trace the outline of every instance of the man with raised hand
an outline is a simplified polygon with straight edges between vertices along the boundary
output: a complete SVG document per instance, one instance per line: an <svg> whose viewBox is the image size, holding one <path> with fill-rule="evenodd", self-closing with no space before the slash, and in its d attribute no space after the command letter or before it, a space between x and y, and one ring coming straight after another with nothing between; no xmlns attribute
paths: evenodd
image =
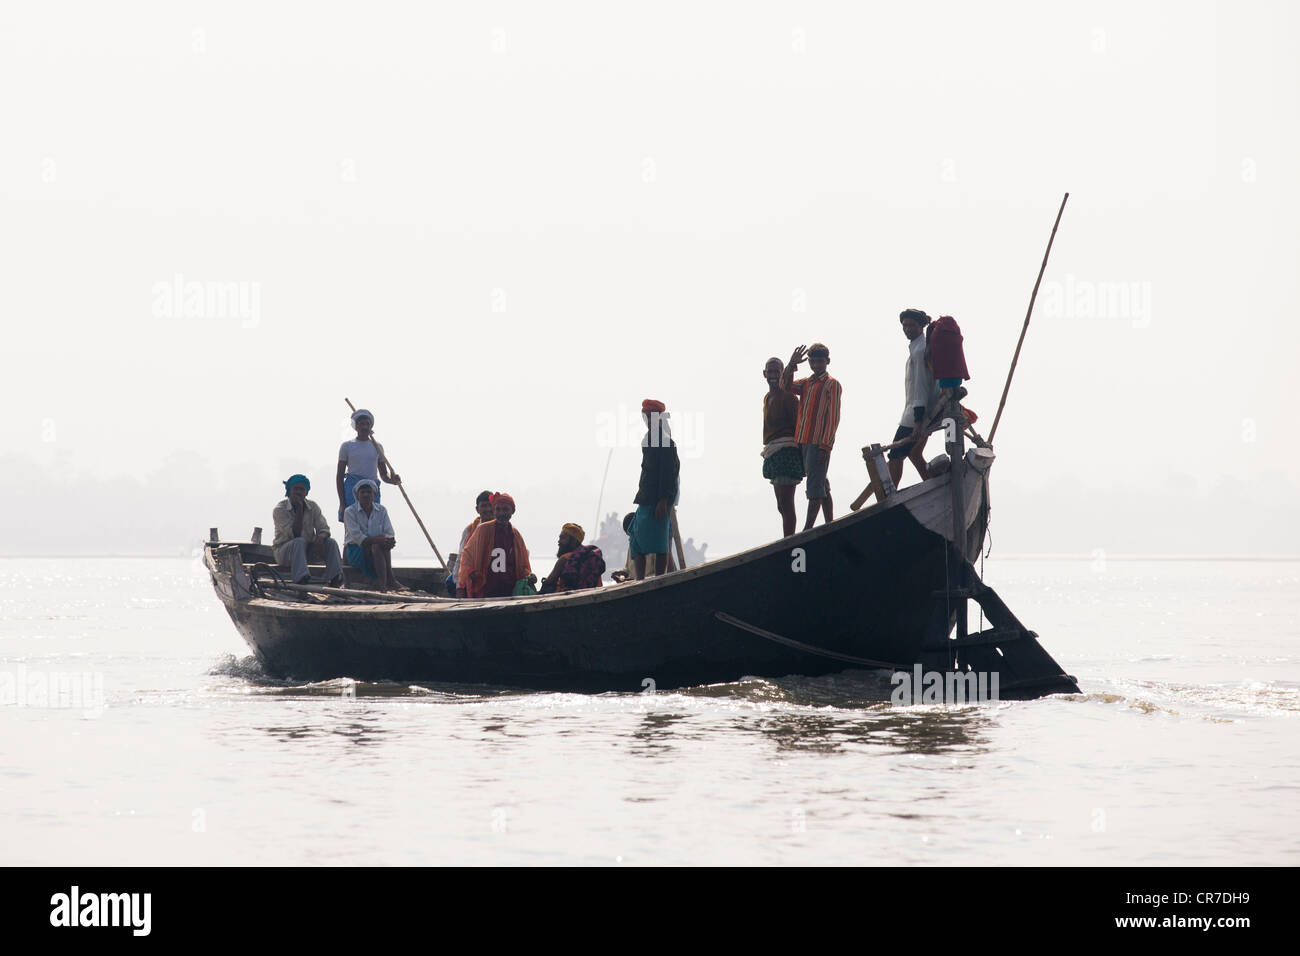
<svg viewBox="0 0 1300 956"><path fill-rule="evenodd" d="M293 583L304 584L310 581L308 560L318 560L324 563L330 586L337 587L344 583L338 546L331 537L329 527L318 505L306 497L310 489L310 479L297 473L284 482L286 496L273 508L273 554L278 565L290 568Z"/></svg>
<svg viewBox="0 0 1300 956"><path fill-rule="evenodd" d="M794 534L798 527L794 501L796 487L804 478L803 457L795 436L799 410L799 399L794 393L782 387L783 364L778 357L772 357L765 364L763 374L770 387L763 400L763 456L762 475L772 483L785 537Z"/></svg>
<svg viewBox="0 0 1300 956"><path fill-rule="evenodd" d="M782 387L801 398L794 437L802 453L808 503L805 531L813 528L820 510L828 524L833 519L833 502L827 472L840 416L842 389L840 383L828 374L829 348L816 341L811 347L800 346L794 350L782 376ZM813 375L799 380L793 380L795 371L806 358Z"/></svg>

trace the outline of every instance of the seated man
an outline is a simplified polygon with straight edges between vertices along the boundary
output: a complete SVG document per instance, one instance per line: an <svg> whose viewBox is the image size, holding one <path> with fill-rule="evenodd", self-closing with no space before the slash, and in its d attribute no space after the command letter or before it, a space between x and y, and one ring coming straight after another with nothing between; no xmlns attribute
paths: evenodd
<svg viewBox="0 0 1300 956"><path fill-rule="evenodd" d="M509 494L499 493L492 496L493 520L481 523L466 544L458 563L457 597L488 598L512 596L522 581L535 581L529 562L529 555L521 534L510 524L516 505Z"/></svg>
<svg viewBox="0 0 1300 956"><path fill-rule="evenodd" d="M346 556L348 563L359 570L367 577L379 581L379 591L400 588L401 584L394 577L391 561L391 552L395 544L395 533L385 507L376 502L377 482L371 479L362 479L355 486L356 501L344 510Z"/></svg>
<svg viewBox="0 0 1300 956"><path fill-rule="evenodd" d="M331 538L329 528L318 505L306 498L311 484L305 476L296 474L283 483L287 494L273 509L274 538L272 547L276 562L282 567L290 567L293 583L304 584L310 581L308 566L309 559L323 561L331 587L339 587L343 582L338 546Z"/></svg>
<svg viewBox="0 0 1300 956"><path fill-rule="evenodd" d="M605 563L600 548L593 546L584 546L585 531L575 523L565 523L558 538L557 560L551 573L544 578L540 590L542 594L574 591L602 586L602 576L605 570Z"/></svg>
<svg viewBox="0 0 1300 956"><path fill-rule="evenodd" d="M452 555L448 570L447 581L450 596L455 596L461 556L469 539L473 533L482 523L493 519L493 512L491 502L492 493L485 490L477 496L475 504L477 516L464 530L461 537L457 553Z"/></svg>

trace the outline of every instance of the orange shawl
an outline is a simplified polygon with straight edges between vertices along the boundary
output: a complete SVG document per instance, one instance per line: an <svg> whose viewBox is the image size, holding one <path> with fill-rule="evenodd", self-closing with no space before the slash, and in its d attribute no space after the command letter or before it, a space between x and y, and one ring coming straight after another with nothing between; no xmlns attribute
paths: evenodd
<svg viewBox="0 0 1300 956"><path fill-rule="evenodd" d="M486 583L486 573L491 561L491 554L495 541L496 521L490 520L480 524L470 537L459 560L456 584L465 587L470 597L481 597ZM512 525L517 578L527 578L531 573L528 552L520 532Z"/></svg>

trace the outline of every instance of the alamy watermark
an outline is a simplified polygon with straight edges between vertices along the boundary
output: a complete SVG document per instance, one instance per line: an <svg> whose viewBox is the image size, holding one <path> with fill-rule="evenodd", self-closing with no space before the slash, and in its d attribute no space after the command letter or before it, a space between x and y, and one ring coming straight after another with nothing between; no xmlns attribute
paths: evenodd
<svg viewBox="0 0 1300 956"><path fill-rule="evenodd" d="M1043 312L1056 318L1073 319L1122 320L1131 323L1133 328L1145 328L1150 325L1152 316L1152 283L1143 281L1100 281L1080 279L1072 274L1067 274L1064 281L1051 281L1043 284L1041 297Z"/></svg>
<svg viewBox="0 0 1300 956"><path fill-rule="evenodd" d="M650 412L648 426L641 411L634 407L621 404L614 410L600 412L595 417L596 445L603 448L644 446L663 447L671 442L677 446L681 458L698 458L702 453L701 449L703 416L689 412Z"/></svg>
<svg viewBox="0 0 1300 956"><path fill-rule="evenodd" d="M113 927L130 928L134 937L148 936L151 931L151 892L103 893L83 892L78 885L71 885L69 893L56 893L50 897L51 910L49 920L51 926L68 928L87 927Z"/></svg>
<svg viewBox="0 0 1300 956"><path fill-rule="evenodd" d="M152 286L152 314L157 318L182 319L238 319L242 328L255 328L261 323L261 283L246 281L203 281L187 280L182 273L175 273L170 281L158 281Z"/></svg>
<svg viewBox="0 0 1300 956"><path fill-rule="evenodd" d="M890 700L895 706L910 706L914 704L962 704L982 702L998 702L1000 672L966 671L923 671L921 664L916 663L912 671L895 671L891 678L893 689Z"/></svg>
<svg viewBox="0 0 1300 956"><path fill-rule="evenodd" d="M25 664L18 664L14 670L0 670L0 706L60 709L80 709L88 716L99 716L105 706L104 677L102 672L67 672L30 669Z"/></svg>

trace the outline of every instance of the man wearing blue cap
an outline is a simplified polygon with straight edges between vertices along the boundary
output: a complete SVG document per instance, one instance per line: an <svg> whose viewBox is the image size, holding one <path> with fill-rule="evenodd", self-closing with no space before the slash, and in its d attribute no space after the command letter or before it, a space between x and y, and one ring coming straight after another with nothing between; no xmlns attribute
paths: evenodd
<svg viewBox="0 0 1300 956"><path fill-rule="evenodd" d="M323 561L331 586L340 587L343 582L339 548L330 536L329 527L318 505L306 498L311 484L304 475L296 474L284 482L286 496L273 509L274 538L272 547L276 562L283 567L290 567L293 582L305 585L310 579L308 565L309 559Z"/></svg>

